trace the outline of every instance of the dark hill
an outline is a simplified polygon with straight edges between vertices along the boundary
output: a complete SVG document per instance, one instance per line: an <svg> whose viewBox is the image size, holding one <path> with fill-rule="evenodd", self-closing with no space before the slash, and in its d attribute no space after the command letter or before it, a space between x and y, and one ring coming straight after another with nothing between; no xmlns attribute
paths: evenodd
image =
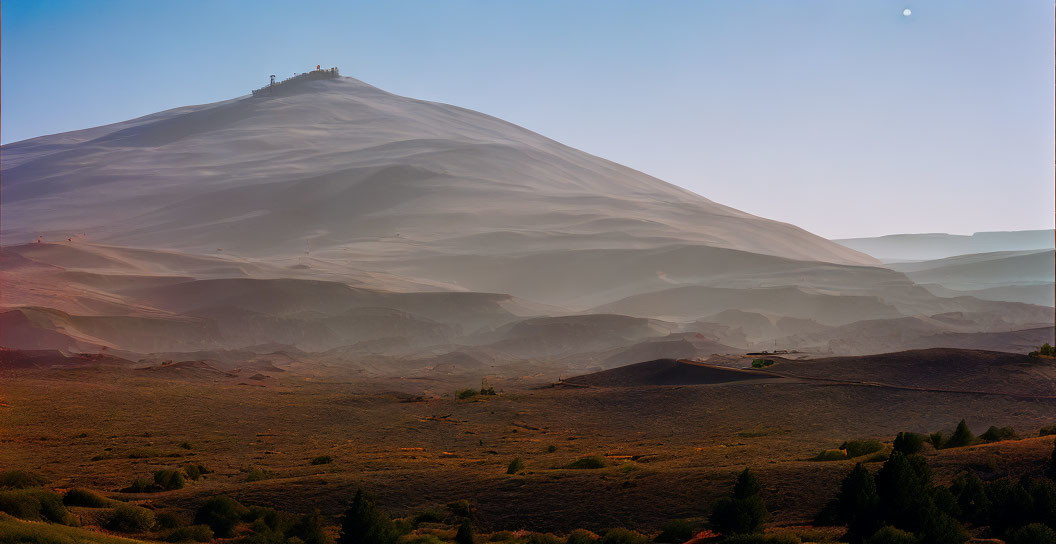
<svg viewBox="0 0 1056 544"><path fill-rule="evenodd" d="M734 369L726 369L669 359L660 359L639 363L567 379L563 383L580 386L616 387L713 384L773 378L766 374Z"/></svg>

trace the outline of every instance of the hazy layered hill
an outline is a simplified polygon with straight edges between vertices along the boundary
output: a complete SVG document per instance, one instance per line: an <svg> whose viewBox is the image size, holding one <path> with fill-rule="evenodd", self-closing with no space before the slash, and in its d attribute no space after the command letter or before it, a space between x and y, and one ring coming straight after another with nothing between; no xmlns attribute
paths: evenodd
<svg viewBox="0 0 1056 544"><path fill-rule="evenodd" d="M15 143L2 147L5 244L85 233L90 240L126 245L213 253L219 248L234 254L262 257L301 254L310 246L313 254L331 254L358 261L463 254L486 255L562 249L653 248L674 244L704 245L805 260L849 264L875 264L874 259L791 226L740 212L636 171L568 147L501 120L462 108L396 96L351 78L304 82L282 96L239 98L218 103L174 109L122 123Z"/></svg>
<svg viewBox="0 0 1056 544"><path fill-rule="evenodd" d="M964 255L942 259L890 264L890 268L904 273L914 281L923 285L936 295L949 297L969 295L980 299L1030 303L1050 306L1054 306L1054 283L1056 279L1056 253L1052 250L1036 251L1009 251Z"/></svg>
<svg viewBox="0 0 1056 544"><path fill-rule="evenodd" d="M1014 251L1034 251L1054 248L1054 230L1043 230L984 232L978 232L971 235L954 235L942 233L908 234L898 234L869 238L839 239L835 242L887 262L934 260L962 255Z"/></svg>

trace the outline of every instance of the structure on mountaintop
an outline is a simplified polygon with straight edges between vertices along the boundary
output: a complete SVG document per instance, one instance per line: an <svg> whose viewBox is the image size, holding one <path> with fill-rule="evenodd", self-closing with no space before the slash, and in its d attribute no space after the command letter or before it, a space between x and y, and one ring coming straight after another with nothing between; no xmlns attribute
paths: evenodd
<svg viewBox="0 0 1056 544"><path fill-rule="evenodd" d="M327 79L333 79L340 76L337 66L327 69L322 69L320 65L317 65L316 69L305 73L295 74L291 77L281 81L275 82L276 75L270 75L270 84L252 91L253 96L268 95L287 87L291 84L304 81Z"/></svg>

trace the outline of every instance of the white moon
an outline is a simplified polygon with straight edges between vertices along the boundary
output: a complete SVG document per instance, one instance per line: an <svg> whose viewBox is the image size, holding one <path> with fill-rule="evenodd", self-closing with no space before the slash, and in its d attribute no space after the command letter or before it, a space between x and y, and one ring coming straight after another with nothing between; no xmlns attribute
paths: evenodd
<svg viewBox="0 0 1056 544"><path fill-rule="evenodd" d="M905 8L902 13L905 17L909 17L912 13L912 12L909 8Z"/></svg>

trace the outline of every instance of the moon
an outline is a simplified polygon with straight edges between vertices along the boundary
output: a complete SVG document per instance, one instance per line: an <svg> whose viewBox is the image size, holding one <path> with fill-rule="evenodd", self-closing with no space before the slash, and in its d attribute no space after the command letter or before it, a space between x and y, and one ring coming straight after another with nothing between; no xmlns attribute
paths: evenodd
<svg viewBox="0 0 1056 544"><path fill-rule="evenodd" d="M912 14L912 11L908 8L907 8L902 11L903 16L908 17Z"/></svg>

